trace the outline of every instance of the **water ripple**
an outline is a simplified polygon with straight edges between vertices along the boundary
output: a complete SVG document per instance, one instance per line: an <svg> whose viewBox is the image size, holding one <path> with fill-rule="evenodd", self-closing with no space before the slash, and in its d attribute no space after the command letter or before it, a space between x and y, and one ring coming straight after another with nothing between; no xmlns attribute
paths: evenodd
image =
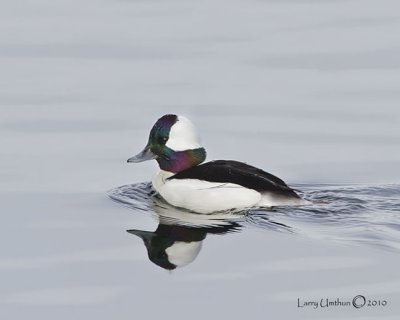
<svg viewBox="0 0 400 320"><path fill-rule="evenodd" d="M151 183L146 182L114 188L107 193L114 200L138 211L149 213L158 218L161 223L173 224L201 228L229 225L233 221L243 226L253 226L274 231L300 234L319 239L328 239L341 242L365 244L396 251L400 251L400 185L381 185L377 186L349 185L295 185L294 188L301 190L302 195L313 202L312 206L295 207L283 206L270 209L254 209L243 211L231 211L205 215L186 211L169 205L152 190Z"/></svg>

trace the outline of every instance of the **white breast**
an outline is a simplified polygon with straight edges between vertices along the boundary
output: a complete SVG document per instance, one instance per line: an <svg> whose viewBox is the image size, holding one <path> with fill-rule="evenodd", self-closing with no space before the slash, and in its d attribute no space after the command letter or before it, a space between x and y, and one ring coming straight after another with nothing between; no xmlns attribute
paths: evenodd
<svg viewBox="0 0 400 320"><path fill-rule="evenodd" d="M211 182L194 179L176 179L168 180L166 179L174 174L161 170L155 177L153 181L153 186L167 202L175 206L188 209L200 213L209 213L217 211L229 210L234 208L241 209L255 206L261 199L261 194L255 190L249 189L239 185L230 183L221 183Z"/></svg>

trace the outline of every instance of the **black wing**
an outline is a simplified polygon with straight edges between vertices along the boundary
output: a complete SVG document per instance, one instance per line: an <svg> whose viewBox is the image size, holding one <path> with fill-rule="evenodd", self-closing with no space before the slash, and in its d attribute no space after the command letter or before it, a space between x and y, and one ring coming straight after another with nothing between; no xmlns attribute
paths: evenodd
<svg viewBox="0 0 400 320"><path fill-rule="evenodd" d="M241 162L230 160L218 160L205 163L201 165L189 168L176 174L168 179L198 179L212 182L229 183L233 183L252 189L259 191L271 191L289 194L298 197L298 195L283 181L277 177L260 169Z"/></svg>

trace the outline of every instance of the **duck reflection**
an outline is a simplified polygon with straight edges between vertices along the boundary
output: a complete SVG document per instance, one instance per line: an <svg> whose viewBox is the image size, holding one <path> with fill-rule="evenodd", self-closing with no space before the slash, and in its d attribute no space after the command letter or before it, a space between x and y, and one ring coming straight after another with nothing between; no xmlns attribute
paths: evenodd
<svg viewBox="0 0 400 320"><path fill-rule="evenodd" d="M129 207L134 210L152 214L157 219L159 223L155 231L149 231L134 229L127 230L128 232L141 238L147 250L149 259L157 265L165 269L172 270L192 263L198 255L202 246L202 242L208 234L221 235L241 230L244 225L250 225L278 231L291 231L290 227L282 223L271 220L269 216L262 211L228 211L211 214L203 214L195 213L182 209L171 206L155 193L151 186L148 182L123 186L110 190L108 194L112 199Z"/></svg>
<svg viewBox="0 0 400 320"><path fill-rule="evenodd" d="M201 249L202 245L202 241L206 238L207 234L223 234L229 232L240 230L240 224L233 222L223 226L205 227L192 227L180 225L174 225L164 224L160 222L156 230L152 232L140 230L128 230L128 232L137 236L142 239L146 247L149 259L157 265L165 269L172 270L178 267L182 267L189 264L195 260Z"/></svg>
<svg viewBox="0 0 400 320"><path fill-rule="evenodd" d="M131 229L126 231L141 238L146 247L149 259L157 265L165 269L172 270L189 264L195 260L199 253L202 247L202 241L206 238L207 234L216 234L220 235L232 232L238 231L242 228L240 222L244 216L237 213L230 212L206 215L194 213L174 207L166 203L156 195L151 194L151 210L145 210L155 213L159 223L158 228L154 231L150 231Z"/></svg>

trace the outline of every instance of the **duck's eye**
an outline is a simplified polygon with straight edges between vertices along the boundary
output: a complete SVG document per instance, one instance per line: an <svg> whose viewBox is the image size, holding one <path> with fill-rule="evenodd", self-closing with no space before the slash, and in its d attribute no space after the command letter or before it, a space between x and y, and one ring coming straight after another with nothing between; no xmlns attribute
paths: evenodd
<svg viewBox="0 0 400 320"><path fill-rule="evenodd" d="M168 139L168 137L164 137L166 136L162 137L161 136L160 141L162 143L166 143Z"/></svg>

